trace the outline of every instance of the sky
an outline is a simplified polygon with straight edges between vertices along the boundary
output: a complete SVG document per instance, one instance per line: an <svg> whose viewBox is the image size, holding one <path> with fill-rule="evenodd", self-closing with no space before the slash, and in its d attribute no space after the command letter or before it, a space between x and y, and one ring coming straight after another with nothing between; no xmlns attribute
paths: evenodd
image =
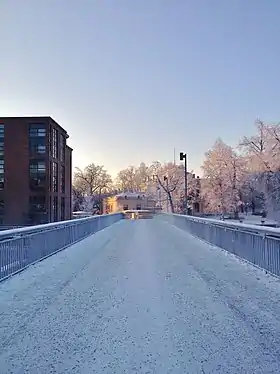
<svg viewBox="0 0 280 374"><path fill-rule="evenodd" d="M114 176L122 169L132 164L137 165L142 161L148 163L158 160L164 162L172 160L175 147L177 162L180 150L188 154L189 168L199 174L205 153L219 137L234 147L242 135L251 135L254 131L254 122L258 118L268 122L278 122L280 115L279 94L280 72L279 64L280 52L280 0L41 0L0 0L0 116L49 115L67 130L70 136L68 143L73 149L73 164L82 168L92 162L103 165Z"/></svg>

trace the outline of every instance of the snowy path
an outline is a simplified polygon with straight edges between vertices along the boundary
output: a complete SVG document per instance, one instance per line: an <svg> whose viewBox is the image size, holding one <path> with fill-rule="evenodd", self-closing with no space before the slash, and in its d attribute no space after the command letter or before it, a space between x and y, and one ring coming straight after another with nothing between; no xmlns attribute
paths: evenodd
<svg viewBox="0 0 280 374"><path fill-rule="evenodd" d="M216 248L212 248L191 237L186 233L157 220L146 220L132 221L124 220L110 227L0 284L0 373L59 373L109 373L156 373L160 374L171 373L246 373L258 374L280 373L280 282Z"/></svg>

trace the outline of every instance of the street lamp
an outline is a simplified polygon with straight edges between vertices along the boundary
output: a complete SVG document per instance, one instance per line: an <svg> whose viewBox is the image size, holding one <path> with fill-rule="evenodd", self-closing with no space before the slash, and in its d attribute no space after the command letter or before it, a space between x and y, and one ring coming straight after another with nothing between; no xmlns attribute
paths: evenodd
<svg viewBox="0 0 280 374"><path fill-rule="evenodd" d="M168 184L168 177L166 176L164 176L163 179L166 183L166 187L167 197L166 203L167 213L168 211L169 206L168 193L169 189Z"/></svg>
<svg viewBox="0 0 280 374"><path fill-rule="evenodd" d="M188 212L188 202L187 185L187 154L182 152L180 152L180 161L185 161L184 164L184 169L185 185L185 214L189 213Z"/></svg>

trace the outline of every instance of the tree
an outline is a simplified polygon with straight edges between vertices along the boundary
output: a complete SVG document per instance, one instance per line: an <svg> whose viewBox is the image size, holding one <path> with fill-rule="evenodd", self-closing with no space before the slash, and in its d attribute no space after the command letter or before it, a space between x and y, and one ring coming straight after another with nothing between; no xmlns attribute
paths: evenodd
<svg viewBox="0 0 280 374"><path fill-rule="evenodd" d="M247 158L250 171L250 179L254 181L254 193L263 203L263 208L267 211L268 215L278 220L280 219L280 176L279 172L280 168L280 124L267 124L260 120L256 121L256 134L250 137L243 137L239 145L244 154Z"/></svg>
<svg viewBox="0 0 280 374"><path fill-rule="evenodd" d="M181 166L170 162L162 165L158 162L154 162L150 167L150 171L155 178L159 185L159 186L164 192L166 196L166 201L170 206L172 214L175 212L176 206L174 203L175 194L183 179L183 170Z"/></svg>
<svg viewBox="0 0 280 374"><path fill-rule="evenodd" d="M257 121L256 124L257 134L250 137L243 137L239 145L240 148L247 159L252 172L260 172L267 171L271 170L271 146L270 137L269 133L268 128L262 121Z"/></svg>
<svg viewBox="0 0 280 374"><path fill-rule="evenodd" d="M120 171L117 176L116 181L116 186L119 191L128 192L133 192L137 191L138 187L136 181L136 168L133 166L129 166L129 167Z"/></svg>
<svg viewBox="0 0 280 374"><path fill-rule="evenodd" d="M205 183L203 194L208 210L212 212L219 212L223 214L227 212L234 212L235 217L238 218L238 211L239 207L242 203L241 198L241 188L246 174L245 159L237 155L234 150L220 139L218 139L210 150L205 154L206 158L202 167L204 173Z"/></svg>
<svg viewBox="0 0 280 374"><path fill-rule="evenodd" d="M149 179L149 167L146 166L145 163L141 163L138 167L133 166L129 166L128 168L121 170L118 174L115 182L116 186L119 191L134 192L146 192Z"/></svg>
<svg viewBox="0 0 280 374"><path fill-rule="evenodd" d="M136 184L139 189L138 191L147 191L147 188L150 180L149 169L149 168L144 162L140 163L139 167L136 168Z"/></svg>
<svg viewBox="0 0 280 374"><path fill-rule="evenodd" d="M73 211L78 211L82 210L83 200L84 202L84 197L81 191L74 186L72 188L72 199Z"/></svg>
<svg viewBox="0 0 280 374"><path fill-rule="evenodd" d="M74 174L73 189L76 195L79 194L79 198L83 197L83 209L90 211L101 209L101 199L102 193L109 192L112 188L112 179L111 177L104 168L104 166L96 165L92 163L83 170L79 168L76 168L76 172Z"/></svg>

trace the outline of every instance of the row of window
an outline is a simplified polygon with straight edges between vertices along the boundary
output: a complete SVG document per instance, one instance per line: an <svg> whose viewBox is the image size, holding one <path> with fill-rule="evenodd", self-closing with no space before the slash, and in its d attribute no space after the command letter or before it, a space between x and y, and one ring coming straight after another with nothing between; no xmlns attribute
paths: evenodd
<svg viewBox="0 0 280 374"><path fill-rule="evenodd" d="M60 181L59 190L61 193L65 193L65 168L62 164L60 167L60 173L58 170L58 164L55 162L51 162L51 167L52 165L51 172L51 180L50 178L51 183L50 187L51 191L56 192L58 192L58 184ZM60 179L59 177L60 175Z"/></svg>
<svg viewBox="0 0 280 374"><path fill-rule="evenodd" d="M46 128L44 124L30 124L29 129L29 144L31 155L35 154L41 155L46 153L46 134L47 136ZM64 135L59 134L57 129L53 128L52 130L51 153L53 158L55 159L59 158L61 162L65 162L65 154L66 140ZM4 152L4 141L2 140L4 137L4 124L0 124L0 155ZM59 138L59 144L57 143Z"/></svg>
<svg viewBox="0 0 280 374"><path fill-rule="evenodd" d="M30 124L29 131L29 146L31 154L40 156L46 154L46 128L44 124ZM45 189L46 187L46 165L44 161L32 161L30 165L30 186L32 190ZM54 162L52 166L51 191L58 192L58 180L60 180L60 192L65 193L65 167L61 165L60 178L58 176L58 165ZM4 124L0 124L0 190L4 190L4 180L5 182L4 171ZM53 158L58 158L58 131L53 128L52 154ZM65 156L66 138L61 133L59 147L60 151L59 155L62 162L65 162Z"/></svg>
<svg viewBox="0 0 280 374"><path fill-rule="evenodd" d="M46 165L45 161L30 161L30 170L31 189L46 189ZM55 162L50 162L50 190L54 192L58 192L58 186L61 193L65 193L65 169L64 165L60 165L60 170L58 170L58 164Z"/></svg>
<svg viewBox="0 0 280 374"><path fill-rule="evenodd" d="M50 218L47 213L49 209L47 209L47 205L46 196L42 195L29 196L29 210L28 214L31 222L37 224L49 222L49 218L53 221L59 221L65 220L65 198L61 196L60 203L57 196L51 197L50 196L49 205L51 216ZM5 204L4 199L0 199L0 214L2 217L5 213ZM58 208L60 204L60 209Z"/></svg>
<svg viewBox="0 0 280 374"><path fill-rule="evenodd" d="M30 150L31 154L36 155L41 155L46 153L46 128L44 124L30 124L29 131L29 138ZM51 134L50 149L52 158L57 159L64 163L65 160L66 137L59 133L57 129L53 128Z"/></svg>
<svg viewBox="0 0 280 374"><path fill-rule="evenodd" d="M39 124L33 123L35 124L30 124L29 129L29 148L31 155L44 155L46 152L46 137L47 133L46 132L46 128L44 124Z"/></svg>
<svg viewBox="0 0 280 374"><path fill-rule="evenodd" d="M29 129L29 137L31 138L42 137L46 137L46 128L44 124L30 124Z"/></svg>
<svg viewBox="0 0 280 374"><path fill-rule="evenodd" d="M31 161L29 166L30 184L30 188L33 190L41 190L39 189L45 190L47 186L46 185L46 165L45 161ZM52 162L52 168L50 182L50 189L54 192L58 192L58 181L60 182L59 186L59 190L61 193L65 193L65 169L64 165L60 165L60 175L58 172L58 165L56 162ZM0 190L4 190L4 160L0 157Z"/></svg>
<svg viewBox="0 0 280 374"><path fill-rule="evenodd" d="M136 210L141 210L141 204L137 204L136 206ZM125 210L123 211L128 210L128 205L123 205L123 210Z"/></svg>
<svg viewBox="0 0 280 374"><path fill-rule="evenodd" d="M30 196L29 201L29 216L32 222L41 223L45 220L47 221L47 203L45 195L40 196L36 195L37 196ZM50 196L49 204L50 210L52 213L51 221L65 220L65 198L61 196L60 205L60 210L59 207L59 201L57 196L52 197ZM0 207L1 210L1 204Z"/></svg>

